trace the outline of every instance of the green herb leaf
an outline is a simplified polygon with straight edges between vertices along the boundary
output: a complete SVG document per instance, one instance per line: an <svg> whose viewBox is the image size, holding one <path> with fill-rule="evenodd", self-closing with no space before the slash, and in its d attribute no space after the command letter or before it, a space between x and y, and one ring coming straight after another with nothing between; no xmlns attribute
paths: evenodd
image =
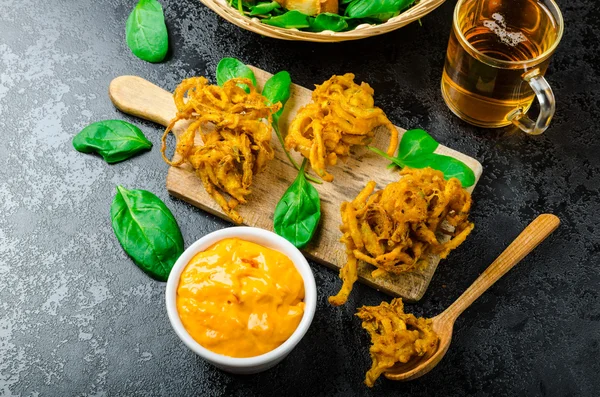
<svg viewBox="0 0 600 397"><path fill-rule="evenodd" d="M309 16L302 13L296 10L293 10L279 16L272 17L262 20L263 23L274 26L285 28L294 28L299 29L306 28L310 27Z"/></svg>
<svg viewBox="0 0 600 397"><path fill-rule="evenodd" d="M150 62L160 62L165 58L168 48L168 35L161 4L155 0L140 0L129 16L126 23L126 41L133 54L143 60Z"/></svg>
<svg viewBox="0 0 600 397"><path fill-rule="evenodd" d="M235 78L247 78L251 80L254 86L257 86L257 82L253 71L246 65L234 58L223 58L219 63L216 70L217 85L222 86L229 80ZM242 84L241 87L245 89L246 93L250 91L246 85Z"/></svg>
<svg viewBox="0 0 600 397"><path fill-rule="evenodd" d="M331 13L323 13L318 15L314 18L309 18L310 27L311 31L318 32L326 30L330 30L335 32L339 32L344 30L348 28L348 24L345 18L337 14Z"/></svg>
<svg viewBox="0 0 600 397"><path fill-rule="evenodd" d="M416 0L355 0L347 6L345 13L346 16L352 18L376 18L377 15L389 18L390 13L396 13L408 7L413 4Z"/></svg>
<svg viewBox="0 0 600 397"><path fill-rule="evenodd" d="M432 138L427 132L421 129L413 129L405 132L402 137L397 157L401 160L404 160L425 154L433 153L440 144Z"/></svg>
<svg viewBox="0 0 600 397"><path fill-rule="evenodd" d="M401 168L405 166L404 162L394 157L390 156L386 153L375 147L369 146L367 146L368 149L386 159L391 162L392 162L391 166L397 166Z"/></svg>
<svg viewBox="0 0 600 397"><path fill-rule="evenodd" d="M118 185L116 195L111 206L111 217L113 230L122 247L138 266L151 277L160 281L166 281L175 262L183 252L184 243L181 233L176 221L168 207L156 196L152 193L144 190L128 190Z"/></svg>
<svg viewBox="0 0 600 397"><path fill-rule="evenodd" d="M379 22L383 22L387 21L392 18L399 15L401 11L395 11L397 12L392 12L377 14L370 16L369 19L373 19Z"/></svg>
<svg viewBox="0 0 600 397"><path fill-rule="evenodd" d="M262 95L268 100L270 104L276 104L277 102L281 102L282 106L280 110L273 115L273 127L279 135L279 128L278 124L280 116L283 112L284 107L290 97L291 77L287 71L280 71L269 79L265 84L263 88Z"/></svg>
<svg viewBox="0 0 600 397"><path fill-rule="evenodd" d="M286 191L278 203L275 210L274 217L274 229L277 234L285 238L295 246L300 249L304 247L312 238L318 226L321 214L320 205L320 200L318 192L306 179L304 170L306 163L305 159L296 179Z"/></svg>
<svg viewBox="0 0 600 397"><path fill-rule="evenodd" d="M300 167L285 147L284 140L279 127L279 121L285 106L290 96L291 78L287 71L280 71L269 79L265 84L263 88L262 95L267 99L270 104L281 102L282 108L272 116L272 125L283 150L291 164L298 170ZM308 175L307 178L315 183L321 184L322 182Z"/></svg>
<svg viewBox="0 0 600 397"><path fill-rule="evenodd" d="M74 137L72 142L75 149L80 152L87 153L95 152L102 156L107 163L115 163L129 158L142 151L151 149L152 143L147 139L139 128L129 123L119 120L106 120L90 124Z"/></svg>
<svg viewBox="0 0 600 397"><path fill-rule="evenodd" d="M269 79L265 84L263 88L262 95L268 100L271 105L281 101L282 107L277 113L275 113L272 118L272 126L275 131L279 141L288 159L295 168L299 169L298 165L291 156L288 150L286 150L284 140L279 128L279 119L290 96L291 78L287 71L280 71Z"/></svg>
<svg viewBox="0 0 600 397"><path fill-rule="evenodd" d="M428 133L421 129L414 129L405 132L400 143L397 157L391 157L384 152L374 147L369 147L370 150L389 160L392 166L416 168L424 168L429 167L443 172L445 179L458 178L464 188L472 186L475 182L475 175L471 168L459 160L451 157L434 153L439 145Z"/></svg>
<svg viewBox="0 0 600 397"><path fill-rule="evenodd" d="M475 181L475 176L473 170L464 163L455 158L443 155L434 154L430 166L432 168L443 172L445 179L456 178L460 181L463 187L466 188L474 185Z"/></svg>
<svg viewBox="0 0 600 397"><path fill-rule="evenodd" d="M271 1L273 2L263 2L259 3L254 6L250 7L250 11L249 15L251 16L262 15L266 15L273 11L273 10L281 8L280 4L275 1Z"/></svg>

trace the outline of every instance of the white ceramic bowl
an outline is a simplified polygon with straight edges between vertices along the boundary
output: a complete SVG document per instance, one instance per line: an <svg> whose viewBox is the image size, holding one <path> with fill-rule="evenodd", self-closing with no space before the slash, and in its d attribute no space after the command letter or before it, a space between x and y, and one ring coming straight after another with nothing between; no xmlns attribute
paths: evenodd
<svg viewBox="0 0 600 397"><path fill-rule="evenodd" d="M176 262L168 278L166 289L166 302L167 312L172 326L179 337L190 349L210 363L227 372L242 374L251 374L266 370L274 366L284 359L300 341L307 331L313 319L316 308L317 293L313 274L308 263L300 251L289 242L276 234L262 229L250 227L230 227L209 234L203 237L186 249ZM305 295L305 307L304 314L296 330L284 343L275 349L259 356L244 358L235 358L215 353L205 348L193 339L183 326L176 307L176 296L181 273L194 255L205 250L214 244L226 238L237 238L256 243L283 253L291 259L304 281Z"/></svg>

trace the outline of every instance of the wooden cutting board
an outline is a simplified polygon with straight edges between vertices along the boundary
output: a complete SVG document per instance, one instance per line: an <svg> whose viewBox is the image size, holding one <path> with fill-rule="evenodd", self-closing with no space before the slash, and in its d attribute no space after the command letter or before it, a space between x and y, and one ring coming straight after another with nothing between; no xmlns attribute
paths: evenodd
<svg viewBox="0 0 600 397"><path fill-rule="evenodd" d="M322 213L321 224L314 238L304 250L304 254L309 258L338 271L344 265L346 258L344 245L339 242L341 218L339 209L342 202L352 200L369 180L375 180L379 189L399 178L398 172L387 168L388 161L364 148L357 148L351 158L344 162L340 161L337 166L327 168L335 177L333 182L315 186L320 193ZM252 192L247 204L238 207L246 225L273 230L273 212L278 201L297 175L297 171L289 163L274 133L271 145L275 151L275 157L263 172L255 176L252 187ZM171 93L139 77L133 76L122 76L114 79L109 86L109 95L115 106L123 112L167 126L177 112ZM359 264L359 280L379 290L395 296L399 296L408 301L417 301L423 296L438 265L439 258L431 256L425 269L405 274L375 278L371 276L372 266L364 263ZM188 164L178 168L170 167L166 183L169 193L221 218L230 220L207 193L202 184ZM281 119L281 129L284 134L297 111L311 100L311 90L292 84L291 95ZM482 172L482 166L477 160L441 145L435 152L457 158L472 168L478 181ZM390 136L382 127L377 133L373 145L385 150ZM253 68L260 88L272 74ZM187 127L187 122L181 121L174 128L175 135L179 135ZM299 163L301 157L293 151ZM405 130L398 128L402 135Z"/></svg>

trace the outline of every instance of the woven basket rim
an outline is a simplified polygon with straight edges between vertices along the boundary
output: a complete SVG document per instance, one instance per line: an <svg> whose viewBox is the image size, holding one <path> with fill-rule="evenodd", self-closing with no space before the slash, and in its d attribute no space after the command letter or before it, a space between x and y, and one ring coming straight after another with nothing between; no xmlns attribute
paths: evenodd
<svg viewBox="0 0 600 397"><path fill-rule="evenodd" d="M317 42L336 42L348 40L354 40L366 38L390 32L415 21L421 18L441 5L446 0L420 0L415 6L382 24L376 25L370 25L364 24L359 26L353 30L344 32L334 32L330 31L318 32L306 32L295 29L282 28L264 24L257 18L251 18L247 16L242 16L238 10L228 4L226 0L199 0L205 5L227 21L247 30L266 36L279 39L290 40L297 40Z"/></svg>

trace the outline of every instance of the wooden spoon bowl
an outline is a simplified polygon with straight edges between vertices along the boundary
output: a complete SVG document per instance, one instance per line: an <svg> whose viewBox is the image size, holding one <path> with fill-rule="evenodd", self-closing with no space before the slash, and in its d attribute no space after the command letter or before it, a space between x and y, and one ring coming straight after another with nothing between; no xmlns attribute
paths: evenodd
<svg viewBox="0 0 600 397"><path fill-rule="evenodd" d="M443 358L450 346L454 324L459 315L500 278L519 262L552 233L560 224L559 218L551 214L542 214L529 224L509 246L475 281L454 303L438 316L432 318L432 326L439 338L438 346L435 352L404 364L396 365L385 373L386 378L393 380L404 381L415 379L424 375L433 369Z"/></svg>

